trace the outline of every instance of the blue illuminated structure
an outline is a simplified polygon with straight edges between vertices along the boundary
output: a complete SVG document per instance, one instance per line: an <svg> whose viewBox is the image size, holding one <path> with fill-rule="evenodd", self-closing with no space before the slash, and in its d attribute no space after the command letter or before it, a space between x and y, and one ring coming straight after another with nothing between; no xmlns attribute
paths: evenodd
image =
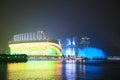
<svg viewBox="0 0 120 80"><path fill-rule="evenodd" d="M77 47L76 43L75 38L70 39L72 38L66 38L64 45L62 45L62 42L59 41L61 41L60 38L58 42L61 43L60 45L62 46L63 56L68 57L75 57L77 52L76 48L77 50L76 46Z"/></svg>
<svg viewBox="0 0 120 80"><path fill-rule="evenodd" d="M82 37L80 41L78 43L77 40L74 36L74 38L66 38L66 39L63 43L61 39L58 40L59 43L62 47L62 55L66 57L78 57L93 58L105 58L106 56L104 52L100 49L92 47L87 46L91 43L90 42L89 39L91 38L86 37Z"/></svg>
<svg viewBox="0 0 120 80"><path fill-rule="evenodd" d="M104 52L100 49L89 47L88 48L84 48L82 49L78 48L78 57L82 57L93 58L105 58L106 56Z"/></svg>

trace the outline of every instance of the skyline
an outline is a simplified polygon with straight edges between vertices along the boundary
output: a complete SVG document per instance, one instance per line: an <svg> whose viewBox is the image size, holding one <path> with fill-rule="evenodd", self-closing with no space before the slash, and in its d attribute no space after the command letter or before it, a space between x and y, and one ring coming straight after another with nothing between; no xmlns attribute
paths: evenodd
<svg viewBox="0 0 120 80"><path fill-rule="evenodd" d="M95 1L97 0L88 1L90 0L85 1L75 0L64 0L66 1L54 0L51 1L47 0L25 0L27 1L21 0L17 0L19 1L13 0L2 0L0 3L0 18L0 48L4 48L6 47L9 40L13 35L26 32L30 32L39 30L43 30L47 33L50 38L56 38L54 39L60 38L64 39L68 37L74 37L74 36L79 38L85 36L87 36L91 38L91 46L95 46L109 51L109 50L114 52L114 51L119 53L120 51L120 34L119 29L120 31L119 24L119 5L117 1L118 0L111 0L108 2L107 0L101 1L103 0Z"/></svg>

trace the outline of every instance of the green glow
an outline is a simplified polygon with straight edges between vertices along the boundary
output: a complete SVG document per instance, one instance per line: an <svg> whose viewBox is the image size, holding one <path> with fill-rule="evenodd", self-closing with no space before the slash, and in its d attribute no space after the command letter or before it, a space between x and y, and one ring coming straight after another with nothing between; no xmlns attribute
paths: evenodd
<svg viewBox="0 0 120 80"><path fill-rule="evenodd" d="M30 43L21 43L13 44L9 44L10 49L10 53L13 54L20 54L35 55L49 55L58 56L62 56L62 51L61 53L62 49L61 46L55 43L49 42L34 42Z"/></svg>

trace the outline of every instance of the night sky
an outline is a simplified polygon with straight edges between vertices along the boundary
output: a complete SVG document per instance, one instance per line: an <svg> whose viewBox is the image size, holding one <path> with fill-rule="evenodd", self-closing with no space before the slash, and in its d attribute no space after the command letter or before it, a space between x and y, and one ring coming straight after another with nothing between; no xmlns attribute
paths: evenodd
<svg viewBox="0 0 120 80"><path fill-rule="evenodd" d="M0 48L6 49L9 39L15 34L27 32L31 32L39 30L43 30L47 33L50 38L55 38L55 39L59 38L64 39L68 37L72 37L71 38L75 36L79 39L84 36L87 36L91 38L91 46L103 49L105 51L109 54L111 54L120 55L120 32L119 23L120 21L119 4L117 0L68 0L0 0Z"/></svg>

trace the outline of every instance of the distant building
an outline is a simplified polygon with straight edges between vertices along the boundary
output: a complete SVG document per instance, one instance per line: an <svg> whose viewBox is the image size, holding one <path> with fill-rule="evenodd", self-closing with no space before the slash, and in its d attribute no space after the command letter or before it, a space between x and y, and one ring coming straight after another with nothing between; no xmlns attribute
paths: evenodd
<svg viewBox="0 0 120 80"><path fill-rule="evenodd" d="M76 57L77 53L77 47L76 38L67 38L63 41L60 39L58 39L59 45L63 46L62 47L62 53L64 54L61 54L65 57Z"/></svg>
<svg viewBox="0 0 120 80"><path fill-rule="evenodd" d="M88 37L82 37L80 41L80 47L83 48L88 47L90 43L90 38Z"/></svg>
<svg viewBox="0 0 120 80"><path fill-rule="evenodd" d="M7 43L9 43L10 53L11 54L27 54L29 56L33 55L48 56L57 56L70 57L74 58L79 57L96 58L101 58L105 57L104 52L100 49L94 48L89 46L90 44L90 38L88 37L75 38L77 37L69 38L67 38L63 40L61 39L53 40L49 39L44 31L38 31L36 32L30 32L22 33L14 35L13 35L12 39Z"/></svg>
<svg viewBox="0 0 120 80"><path fill-rule="evenodd" d="M36 32L22 33L14 35L13 36L11 40L12 41L7 42L9 43L10 50L10 54L23 54L32 55L36 55L51 56L62 56L62 49L60 45L58 44L57 40L52 40L48 39L48 38L44 32L45 31L38 31Z"/></svg>
<svg viewBox="0 0 120 80"><path fill-rule="evenodd" d="M79 57L94 58L105 58L105 56L104 52L100 49L94 48L89 46L90 42L90 38L88 37L83 37L76 39L78 38L72 37L74 38L67 38L64 40L58 39L59 44L62 46L62 53L64 54L61 54L65 57L74 57L72 58Z"/></svg>
<svg viewBox="0 0 120 80"><path fill-rule="evenodd" d="M59 46L60 44L62 47L62 56L67 57L75 57L73 58L78 57L85 57L85 56L84 52L80 52L84 50L81 49L88 48L90 43L90 38L88 37L82 37L79 39L78 39L75 37L72 38L67 38L64 40L58 39Z"/></svg>

